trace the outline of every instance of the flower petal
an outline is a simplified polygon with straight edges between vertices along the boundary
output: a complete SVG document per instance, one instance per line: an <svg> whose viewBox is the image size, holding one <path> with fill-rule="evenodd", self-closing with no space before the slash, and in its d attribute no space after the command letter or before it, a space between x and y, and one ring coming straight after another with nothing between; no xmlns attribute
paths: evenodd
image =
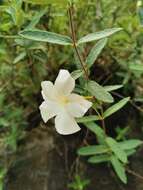
<svg viewBox="0 0 143 190"><path fill-rule="evenodd" d="M55 127L58 133L64 135L69 135L77 132L81 129L80 128L76 122L73 117L72 117L65 112L64 114L64 112L56 116L55 121Z"/></svg>
<svg viewBox="0 0 143 190"><path fill-rule="evenodd" d="M70 73L66 70L60 70L60 71L56 79L55 83L55 87L58 91L60 94L69 95L73 90L75 86L75 80L71 77Z"/></svg>
<svg viewBox="0 0 143 190"><path fill-rule="evenodd" d="M59 108L57 104L53 102L49 101L44 101L39 107L42 118L45 123L50 119L55 116L59 113Z"/></svg>
<svg viewBox="0 0 143 190"><path fill-rule="evenodd" d="M57 95L57 93L53 84L51 81L45 81L41 82L42 91L42 95L44 100L54 100Z"/></svg>
<svg viewBox="0 0 143 190"><path fill-rule="evenodd" d="M66 107L68 112L74 117L82 117L88 110L92 105L92 102L85 100L84 97L81 96L73 93L73 95L72 93L69 97L69 102Z"/></svg>

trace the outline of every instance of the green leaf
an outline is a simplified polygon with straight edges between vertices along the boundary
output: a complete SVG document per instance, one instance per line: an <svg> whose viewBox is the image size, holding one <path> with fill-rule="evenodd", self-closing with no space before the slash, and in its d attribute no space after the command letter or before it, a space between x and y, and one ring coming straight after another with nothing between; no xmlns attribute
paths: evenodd
<svg viewBox="0 0 143 190"><path fill-rule="evenodd" d="M122 30L122 28L111 28L113 29L108 29L101 31L89 34L83 37L79 40L78 39L78 44L89 42L96 40L97 40L108 37L113 34L117 32Z"/></svg>
<svg viewBox="0 0 143 190"><path fill-rule="evenodd" d="M99 55L106 44L107 42L107 38L103 39L102 39L99 41L97 43L91 50L86 60L86 63L88 67L91 67L94 63Z"/></svg>
<svg viewBox="0 0 143 190"><path fill-rule="evenodd" d="M71 45L72 43L72 39L70 37L54 33L42 30L34 29L36 30L32 29L34 30L25 30L20 32L19 35L23 37L24 38L36 41L47 42L55 44L64 45Z"/></svg>
<svg viewBox="0 0 143 190"><path fill-rule="evenodd" d="M127 177L125 171L125 169L122 163L118 160L116 156L112 156L110 160L113 167L117 175L120 179L122 182L126 184L127 182Z"/></svg>
<svg viewBox="0 0 143 190"><path fill-rule="evenodd" d="M14 59L13 63L15 64L22 60L26 57L26 52L22 52Z"/></svg>
<svg viewBox="0 0 143 190"><path fill-rule="evenodd" d="M5 168L0 168L0 190L4 190L4 179L6 175L7 171L7 169Z"/></svg>
<svg viewBox="0 0 143 190"><path fill-rule="evenodd" d="M100 85L96 82L94 81L89 81L87 85L87 89L91 94L91 95L95 96L95 98L101 101L105 102L112 103L114 100L110 93L109 93Z"/></svg>
<svg viewBox="0 0 143 190"><path fill-rule="evenodd" d="M106 135L103 129L95 123L93 122L87 122L89 123L84 123L85 126L91 131L96 134L98 142L100 143L98 144L105 144L105 137Z"/></svg>
<svg viewBox="0 0 143 190"><path fill-rule="evenodd" d="M136 151L136 149L129 149L131 150L126 150L127 157L128 156L129 156L133 155Z"/></svg>
<svg viewBox="0 0 143 190"><path fill-rule="evenodd" d="M41 17L46 13L47 9L47 8L40 10L40 12L38 12L33 16L31 21L25 29L27 30L30 29L34 28L36 25L37 23L38 25L38 21L39 22Z"/></svg>
<svg viewBox="0 0 143 190"><path fill-rule="evenodd" d="M107 146L103 145L91 145L89 146L83 147L78 150L78 154L84 156L93 155L105 153L109 151L109 148Z"/></svg>
<svg viewBox="0 0 143 190"><path fill-rule="evenodd" d="M124 140L130 130L130 126L127 126L127 127L120 129L122 128L118 127L115 129L118 135L117 135L116 139L117 141L122 140Z"/></svg>
<svg viewBox="0 0 143 190"><path fill-rule="evenodd" d="M108 137L107 136L106 141L108 145L116 156L117 156L119 160L120 160L124 163L127 163L127 156L124 150L122 150L122 149L119 145L119 143L112 138L110 137Z"/></svg>
<svg viewBox="0 0 143 190"><path fill-rule="evenodd" d="M143 65L141 64L131 63L129 66L130 69L135 71L139 71L142 72L143 70Z"/></svg>
<svg viewBox="0 0 143 190"><path fill-rule="evenodd" d="M11 6L12 7L9 7L6 11L11 17L14 24L16 25L17 23L16 12L16 8L15 8Z"/></svg>
<svg viewBox="0 0 143 190"><path fill-rule="evenodd" d="M85 123L85 126L90 130L96 134L96 135L101 137L104 138L105 138L105 134L102 128L95 123L93 122L87 122L89 123Z"/></svg>
<svg viewBox="0 0 143 190"><path fill-rule="evenodd" d="M82 70L79 69L74 71L71 73L72 78L76 79L75 80L79 78L81 77L79 76L82 76L84 74Z"/></svg>
<svg viewBox="0 0 143 190"><path fill-rule="evenodd" d="M95 115L91 115L93 116L86 116L79 118L78 118L75 120L79 123L84 123L94 121L100 120L99 116Z"/></svg>
<svg viewBox="0 0 143 190"><path fill-rule="evenodd" d="M56 4L59 5L57 4L61 5L65 5L66 7L67 3L67 0L39 0L41 1L37 0L23 0L24 2L29 3L36 5L45 5L43 6L48 5L52 4L51 5L55 4L56 6Z"/></svg>
<svg viewBox="0 0 143 190"><path fill-rule="evenodd" d="M107 86L103 86L104 89L109 92L119 89L123 87L123 85L109 85Z"/></svg>
<svg viewBox="0 0 143 190"><path fill-rule="evenodd" d="M139 146L143 144L143 141L136 139L132 139L130 140L126 140L122 142L119 142L119 146L124 150L134 149Z"/></svg>
<svg viewBox="0 0 143 190"><path fill-rule="evenodd" d="M104 154L102 155L98 155L90 157L88 160L89 163L94 163L95 164L99 163L106 162L110 161L110 156L108 154Z"/></svg>
<svg viewBox="0 0 143 190"><path fill-rule="evenodd" d="M125 98L121 100L117 103L113 105L106 110L103 115L104 119L108 117L119 110L120 109L128 102L130 98L128 97L126 98Z"/></svg>

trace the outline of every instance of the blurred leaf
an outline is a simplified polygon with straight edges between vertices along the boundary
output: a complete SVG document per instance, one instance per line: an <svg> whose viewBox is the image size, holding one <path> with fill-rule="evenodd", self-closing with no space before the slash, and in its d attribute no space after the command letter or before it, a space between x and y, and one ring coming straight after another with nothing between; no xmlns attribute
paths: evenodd
<svg viewBox="0 0 143 190"><path fill-rule="evenodd" d="M4 190L4 179L6 175L7 171L7 169L3 167L4 168L0 168L0 190Z"/></svg>
<svg viewBox="0 0 143 190"><path fill-rule="evenodd" d="M118 177L119 177L122 182L126 184L127 182L127 177L125 171L125 169L123 165L116 157L117 156L112 156L110 160L111 160L112 165Z"/></svg>
<svg viewBox="0 0 143 190"><path fill-rule="evenodd" d="M38 30L39 29L35 30L25 30L20 32L19 35L23 37L24 38L37 41L45 42L54 43L52 44L67 45L71 45L72 43L72 41L70 37L54 33L42 30Z"/></svg>
<svg viewBox="0 0 143 190"><path fill-rule="evenodd" d="M100 85L96 82L94 81L89 81L87 86L87 90L91 93L91 95L95 96L95 98L101 101L111 103L114 101L113 97L110 95L112 94L110 94Z"/></svg>
<svg viewBox="0 0 143 190"><path fill-rule="evenodd" d="M122 30L122 28L114 28L110 29L106 29L102 31L89 34L83 37L79 40L78 39L78 44L89 42L96 40L97 40L108 37L113 34L117 32Z"/></svg>
<svg viewBox="0 0 143 190"><path fill-rule="evenodd" d="M35 12L37 13L33 16L31 21L25 29L27 30L30 29L34 28L36 25L37 23L38 25L38 21L39 22L41 17L46 13L47 9L46 7L45 9L43 9L39 12Z"/></svg>
<svg viewBox="0 0 143 190"><path fill-rule="evenodd" d="M103 155L98 155L90 157L88 160L89 163L98 164L99 163L106 162L110 161L110 156L107 154L101 154Z"/></svg>
<svg viewBox="0 0 143 190"><path fill-rule="evenodd" d="M131 156L131 155L135 154L136 150L137 149L129 149L131 150L126 150L126 152L127 156Z"/></svg>
<svg viewBox="0 0 143 190"><path fill-rule="evenodd" d="M122 149L117 141L116 141L112 138L110 137L108 137L107 136L106 141L108 145L114 153L118 158L120 160L124 163L127 163L127 156L124 150L122 150Z"/></svg>
<svg viewBox="0 0 143 190"><path fill-rule="evenodd" d="M129 68L132 70L136 71L143 72L143 65L141 64L133 63L129 65Z"/></svg>
<svg viewBox="0 0 143 190"><path fill-rule="evenodd" d="M128 134L131 129L130 126L126 126L128 127L122 128L118 127L115 129L118 135L117 134L116 140L118 141L122 139L126 139L127 134Z"/></svg>
<svg viewBox="0 0 143 190"><path fill-rule="evenodd" d="M130 99L128 96L127 98L125 98L121 100L117 103L113 105L106 110L103 115L104 119L108 117L123 107Z"/></svg>
<svg viewBox="0 0 143 190"><path fill-rule="evenodd" d="M86 65L89 67L91 67L94 63L99 55L106 44L108 39L106 38L104 39L102 39L99 41L97 43L91 50L86 60Z"/></svg>
<svg viewBox="0 0 143 190"><path fill-rule="evenodd" d="M22 52L16 57L15 58L13 62L15 64L22 60L26 57L26 52Z"/></svg>
<svg viewBox="0 0 143 190"><path fill-rule="evenodd" d="M78 118L75 120L79 123L84 123L94 121L100 120L99 116L95 115L90 115L92 116L86 116L79 118Z"/></svg>
<svg viewBox="0 0 143 190"><path fill-rule="evenodd" d="M11 19L14 24L14 25L19 26L21 26L23 24L24 16L22 8L21 10L22 2L23 1L17 1L19 2L12 1L11 4L12 5L8 7L5 11L10 15Z"/></svg>
<svg viewBox="0 0 143 190"><path fill-rule="evenodd" d="M106 134L105 133L103 129L95 123L93 122L88 122L83 124L91 131L96 134L97 139L99 144L106 144L105 141Z"/></svg>
<svg viewBox="0 0 143 190"><path fill-rule="evenodd" d="M143 141L136 139L132 139L130 140L126 140L122 142L119 142L119 146L123 149L125 150L134 149L139 146L143 144Z"/></svg>
<svg viewBox="0 0 143 190"><path fill-rule="evenodd" d="M84 156L93 155L105 153L109 151L109 148L107 146L103 145L91 145L89 146L83 147L78 150L78 154Z"/></svg>
<svg viewBox="0 0 143 190"><path fill-rule="evenodd" d="M10 7L8 8L7 8L6 12L10 15L11 15L12 20L15 25L17 24L16 13L16 9L14 7Z"/></svg>
<svg viewBox="0 0 143 190"><path fill-rule="evenodd" d="M85 123L86 127L93 132L98 136L103 137L101 138L105 138L105 134L102 128L95 123L93 122L87 122L89 123Z"/></svg>
<svg viewBox="0 0 143 190"><path fill-rule="evenodd" d="M141 5L138 9L138 14L140 23L143 27L143 7Z"/></svg>
<svg viewBox="0 0 143 190"><path fill-rule="evenodd" d="M67 0L47 0L49 1L45 0L39 0L41 1L37 0L23 0L27 3L29 3L39 5L43 5L56 4L62 4L67 5Z"/></svg>
<svg viewBox="0 0 143 190"><path fill-rule="evenodd" d="M79 77L83 75L83 71L79 69L80 70L76 70L71 73L71 75L75 80L79 78Z"/></svg>
<svg viewBox="0 0 143 190"><path fill-rule="evenodd" d="M68 185L68 187L73 189L76 190L83 190L90 182L90 180L86 179L80 179L82 178L78 175L76 175L74 181Z"/></svg>
<svg viewBox="0 0 143 190"><path fill-rule="evenodd" d="M103 86L104 89L109 92L119 89L123 87L123 85L109 85L107 86Z"/></svg>

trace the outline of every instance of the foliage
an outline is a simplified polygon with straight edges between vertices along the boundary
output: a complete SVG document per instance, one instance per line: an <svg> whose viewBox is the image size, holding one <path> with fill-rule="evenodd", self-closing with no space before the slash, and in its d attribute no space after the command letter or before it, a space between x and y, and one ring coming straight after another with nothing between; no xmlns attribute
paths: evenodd
<svg viewBox="0 0 143 190"><path fill-rule="evenodd" d="M111 163L116 173L121 180L122 181L125 183L127 183L127 178L125 173L125 169L124 165L128 163L127 157L131 155L135 152L135 149L143 143L142 141L135 139L121 141L119 142L112 138L107 136L103 130L102 131L101 127L96 124L92 122L87 122L85 124L87 128L94 132L97 137L98 141L101 144L97 145L91 145L83 147L78 150L78 154L84 156L91 156L88 160L88 162L95 164L101 163L103 162L107 162Z"/></svg>
<svg viewBox="0 0 143 190"><path fill-rule="evenodd" d="M74 180L75 181L71 183L67 186L71 189L76 190L84 190L85 188L90 182L88 179L80 179L82 178L78 175L76 175Z"/></svg>
<svg viewBox="0 0 143 190"><path fill-rule="evenodd" d="M121 1L107 0L98 1L94 0L83 1L79 0L71 1L71 5L73 1L75 10L73 17L76 28L76 46L84 62L85 69L88 74L89 80L85 82L85 74L73 46L73 37L69 31L69 19L67 15L67 5L69 1L66 0L43 1L31 0L15 0L11 1L0 1L0 78L0 120L1 136L2 146L5 150L10 149L15 152L17 148L17 142L22 138L24 138L25 130L32 123L28 123L28 118L38 110L39 101L40 84L42 80L47 79L53 80L60 67L68 68L72 72L72 76L77 80L75 91L84 96L92 98L93 103L92 110L92 114L77 119L77 123L82 123L95 134L99 144L83 147L77 152L81 155L92 156L87 160L91 163L109 162L113 167L119 178L125 183L127 182L125 171L125 166L128 162L128 158L142 142L136 139L126 140L126 133L129 127L119 126L117 131L118 135L114 138L110 137L95 122L101 122L104 128L108 127L103 124L104 120L122 108L129 102L143 102L142 83L142 76L143 72L142 59L143 40L142 17L143 7L142 3L137 4L138 1L134 1L126 0L126 4ZM83 189L85 188L79 176L76 176L74 185L70 187L74 189ZM128 97L114 102L117 98L113 90L117 90L125 96L133 96L131 101ZM2 167L3 175L6 176L6 170ZM98 73L97 67L102 71ZM109 103L113 103L110 107Z"/></svg>

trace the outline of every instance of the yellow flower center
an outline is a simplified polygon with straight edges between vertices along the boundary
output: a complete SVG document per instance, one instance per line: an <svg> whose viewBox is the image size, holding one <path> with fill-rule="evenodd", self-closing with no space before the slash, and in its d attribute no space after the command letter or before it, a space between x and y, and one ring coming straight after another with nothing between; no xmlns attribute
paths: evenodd
<svg viewBox="0 0 143 190"><path fill-rule="evenodd" d="M69 101L68 97L64 96L60 96L59 99L60 104L64 105L68 103Z"/></svg>

